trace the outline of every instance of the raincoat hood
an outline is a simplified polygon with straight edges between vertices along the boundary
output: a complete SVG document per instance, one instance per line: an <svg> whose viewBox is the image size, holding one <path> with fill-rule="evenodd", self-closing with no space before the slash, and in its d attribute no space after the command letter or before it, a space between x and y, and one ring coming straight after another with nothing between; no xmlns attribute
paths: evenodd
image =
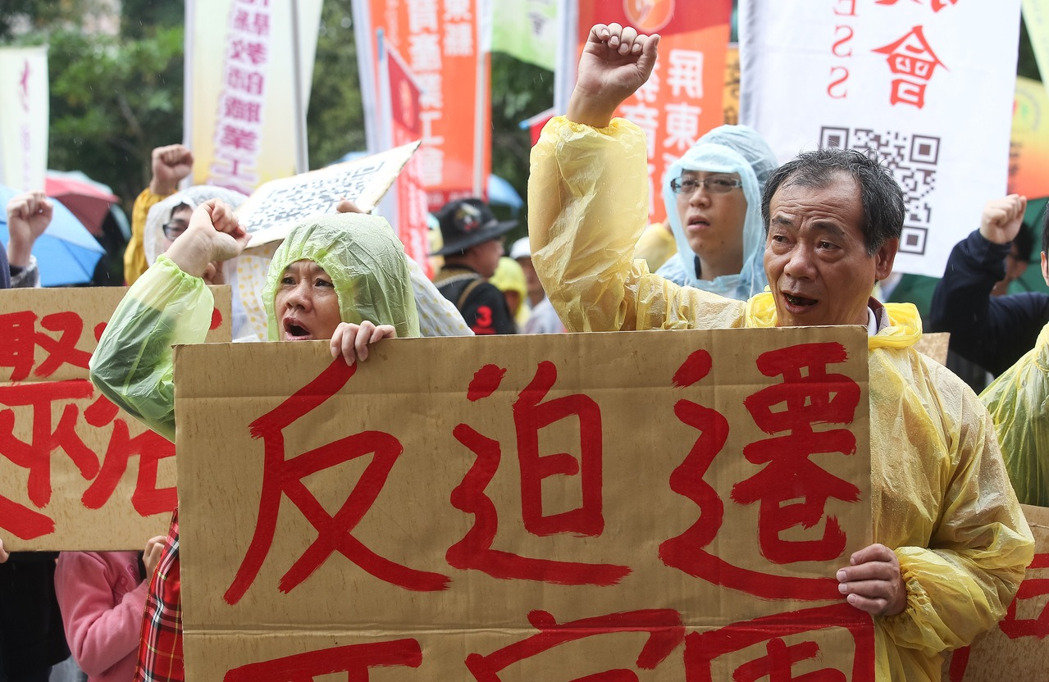
<svg viewBox="0 0 1049 682"><path fill-rule="evenodd" d="M381 217L361 214L328 214L307 218L293 229L276 251L270 264L263 296L268 322L268 338L275 341L278 337L277 322L274 309L275 296L284 272L288 265L302 259L315 262L330 276L338 297L342 322L359 323L364 320L395 326L398 337L419 337L419 322L410 275L402 247L387 221Z"/></svg>
<svg viewBox="0 0 1049 682"><path fill-rule="evenodd" d="M209 185L198 185L179 191L151 206L147 215L143 238L144 253L149 266L155 262L164 239L163 234L163 226L169 219L174 208L181 204L186 204L192 209L211 199L219 199L235 209L243 203L247 196L238 192L221 187Z"/></svg>
<svg viewBox="0 0 1049 682"><path fill-rule="evenodd" d="M917 308L912 303L882 303L890 324L868 339L869 350L880 348L906 348L912 346L922 337L922 322ZM772 292L766 291L747 300L745 316L745 327L777 327L777 317Z"/></svg>
<svg viewBox="0 0 1049 682"><path fill-rule="evenodd" d="M749 127L724 125L712 130L698 140L684 155L668 168L662 181L663 197L668 219L679 251L657 273L676 283L691 286L739 300L745 300L762 291L767 282L763 265L765 235L761 212L761 195L768 176L777 166L776 158L767 144L756 131ZM709 281L697 278L695 270L695 255L688 243L677 208L677 199L669 184L684 171L701 171L739 174L747 206L743 230L743 266L739 274L722 276Z"/></svg>

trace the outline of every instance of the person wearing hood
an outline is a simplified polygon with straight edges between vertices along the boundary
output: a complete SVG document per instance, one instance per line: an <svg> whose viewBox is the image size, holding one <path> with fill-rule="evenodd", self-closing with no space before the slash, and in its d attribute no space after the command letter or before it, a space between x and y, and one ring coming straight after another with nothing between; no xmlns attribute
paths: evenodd
<svg viewBox="0 0 1049 682"><path fill-rule="evenodd" d="M232 290L232 337L234 341L259 341L267 338L267 316L263 296L268 268L278 243L273 242L251 249L205 273L205 282L212 284L228 283ZM149 208L142 231L142 249L147 266L151 266L186 228L193 209L210 199L219 199L236 210L248 197L238 192L213 185L198 185L179 191L157 202ZM474 335L454 305L443 296L416 263L404 253L403 258L409 271L422 337ZM360 213L355 203L342 199L335 209L341 213Z"/></svg>
<svg viewBox="0 0 1049 682"><path fill-rule="evenodd" d="M902 191L883 166L858 152L828 149L803 154L772 173L761 200L767 238L763 259L771 289L742 302L669 282L629 259L648 210L643 183L627 180L643 177L647 163L643 134L637 126L611 117L617 105L646 81L654 64L659 37L639 35L630 27L596 25L591 29L566 117L552 118L532 151L528 219L535 266L552 302L570 331L703 328L714 329L822 325L861 325L868 330L872 519L874 544L852 554L847 565L833 570L840 594L849 605L874 616L875 674L878 680L940 680L944 651L967 645L1002 619L1033 556L1033 537L1008 480L991 419L977 397L957 376L913 349L921 334L921 320L913 304L883 304L869 296L876 281L890 274L905 217Z"/></svg>
<svg viewBox="0 0 1049 682"><path fill-rule="evenodd" d="M271 261L263 296L268 318L269 341L329 340L332 355L353 362L368 358L368 345L383 338L419 336L419 324L408 267L401 247L388 223L383 218L355 213L316 216L298 224L278 247ZM214 300L202 277L211 265L239 256L249 239L228 206L214 199L195 207L186 230L130 288L112 316L90 361L90 379L108 398L166 438L175 440L174 391L172 345L203 342L210 325ZM176 509L165 545L151 580L146 605L144 628L135 680L184 680L181 613L178 517Z"/></svg>
<svg viewBox="0 0 1049 682"><path fill-rule="evenodd" d="M767 283L762 264L765 240L761 216L761 195L767 178L778 164L769 146L753 128L741 125L722 125L706 133L679 159L668 168L662 181L662 191L668 222L678 250L660 267L657 274L678 284L691 286L743 301L762 291Z"/></svg>

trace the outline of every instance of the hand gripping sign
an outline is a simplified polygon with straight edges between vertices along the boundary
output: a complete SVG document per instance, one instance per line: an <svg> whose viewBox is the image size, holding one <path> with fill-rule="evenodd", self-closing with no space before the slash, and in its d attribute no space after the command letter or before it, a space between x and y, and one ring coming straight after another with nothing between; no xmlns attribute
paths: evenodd
<svg viewBox="0 0 1049 682"><path fill-rule="evenodd" d="M125 290L120 288L22 289L0 291L0 472L0 536L8 550L140 549L146 538L163 531L177 502L174 484L174 443L147 429L104 397L88 380L88 362L100 335ZM216 308L209 340L229 341L230 288L215 287Z"/></svg>
<svg viewBox="0 0 1049 682"><path fill-rule="evenodd" d="M331 361L326 344L262 344L177 347L176 386L187 671L192 678L235 680L271 676L304 680L335 673L354 679L448 680L803 678L866 680L873 675L873 623L838 596L833 571L870 540L866 341L860 329L809 329L394 340L377 345L363 366Z"/></svg>

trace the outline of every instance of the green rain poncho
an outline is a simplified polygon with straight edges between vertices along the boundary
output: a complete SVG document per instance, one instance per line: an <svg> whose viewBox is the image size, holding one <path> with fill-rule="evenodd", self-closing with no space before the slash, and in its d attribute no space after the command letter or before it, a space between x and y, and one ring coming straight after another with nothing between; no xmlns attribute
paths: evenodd
<svg viewBox="0 0 1049 682"><path fill-rule="evenodd" d="M215 300L202 279L186 274L163 254L127 292L109 322L90 361L91 380L110 399L166 438L174 440L175 432L172 345L204 342L210 324ZM358 323L363 320L395 326L399 337L418 336L419 327L411 284L401 245L384 218L359 214L334 214L309 219L295 227L275 254L267 277L266 294L270 340L278 338L272 318L274 294L287 265L298 260L316 261L331 278L339 299L342 321Z"/></svg>
<svg viewBox="0 0 1049 682"><path fill-rule="evenodd" d="M1043 328L1034 347L984 390L980 397L994 421L1006 468L1015 491L1021 503L1049 507L1049 390L1049 326Z"/></svg>
<svg viewBox="0 0 1049 682"><path fill-rule="evenodd" d="M873 540L895 550L907 592L906 609L896 616L874 618L877 680L940 681L943 652L969 644L979 634L993 627L1004 615L1033 555L1033 537L1006 476L989 416L975 395L953 373L912 349L921 334L921 320L912 304L887 304L888 325L869 339L869 380ZM676 284L648 272L646 264L630 260L647 214L646 160L643 132L623 119L614 119L607 128L597 129L558 117L549 122L531 153L528 220L535 268L563 322L570 331L657 329L773 327L778 324L771 293L765 292L741 302Z"/></svg>

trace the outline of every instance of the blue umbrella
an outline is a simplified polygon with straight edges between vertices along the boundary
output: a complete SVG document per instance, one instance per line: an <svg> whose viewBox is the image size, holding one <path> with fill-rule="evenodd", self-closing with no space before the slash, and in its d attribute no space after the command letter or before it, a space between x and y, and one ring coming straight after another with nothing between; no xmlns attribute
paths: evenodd
<svg viewBox="0 0 1049 682"><path fill-rule="evenodd" d="M36 258L40 269L41 283L45 286L56 286L89 282L92 278L95 267L105 250L76 217L60 202L51 199L54 208L52 220L46 231L36 240L31 252ZM6 247L9 237L6 210L0 213L0 239ZM6 206L9 200L18 194L16 190L0 185L0 205Z"/></svg>

